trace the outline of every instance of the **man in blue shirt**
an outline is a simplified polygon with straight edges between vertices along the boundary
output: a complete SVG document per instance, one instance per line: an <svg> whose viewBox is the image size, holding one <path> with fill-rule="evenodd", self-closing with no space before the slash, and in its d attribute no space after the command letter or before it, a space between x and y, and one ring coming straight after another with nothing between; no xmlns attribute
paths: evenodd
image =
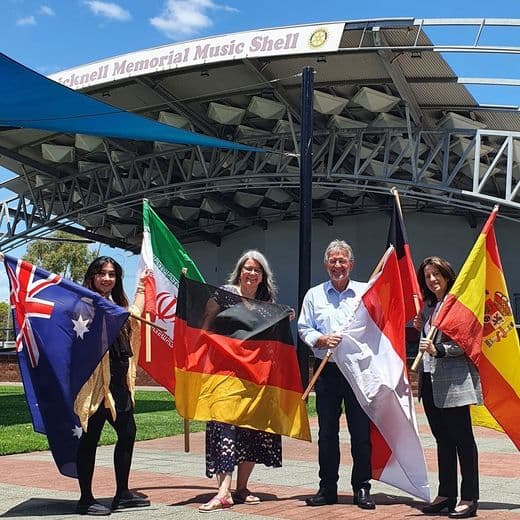
<svg viewBox="0 0 520 520"><path fill-rule="evenodd" d="M340 451L339 442L339 424L343 402L351 439L351 450L353 462L351 480L354 496L352 501L362 509L375 509L375 504L370 495L371 461L370 423L368 417L359 404L351 387L333 360L329 359L315 384L316 406L318 415L319 431L318 436L320 485L317 494L307 499L306 504L310 506L318 506L337 503L337 484L339 477ZM327 247L324 257L324 266L329 276L329 280L310 289L305 296L298 322L298 332L303 341L310 346L316 359L315 370L326 354L328 349L334 349L342 340L341 332L351 323L364 291L366 284L349 279L354 263L354 257L351 247L343 240L334 240Z"/></svg>

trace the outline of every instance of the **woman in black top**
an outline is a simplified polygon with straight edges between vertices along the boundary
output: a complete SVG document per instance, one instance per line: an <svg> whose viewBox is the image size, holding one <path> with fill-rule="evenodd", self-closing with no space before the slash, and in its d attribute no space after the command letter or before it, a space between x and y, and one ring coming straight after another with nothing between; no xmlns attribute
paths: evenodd
<svg viewBox="0 0 520 520"><path fill-rule="evenodd" d="M131 317L122 328L116 341L110 346L108 351L80 393L76 402L76 412L82 421L83 431L79 445L77 457L78 477L81 495L77 508L78 514L97 515L109 515L112 510L150 505L148 497L130 492L128 482L136 431L134 416L134 403L135 371L140 342L139 325ZM114 451L114 463L116 482L116 492L110 509L96 501L92 492L92 484L97 446L105 421L109 422L117 433L117 441ZM122 267L111 257L99 257L90 264L85 275L83 285L123 307L128 307L128 300L124 292L122 281ZM129 309L132 315L141 315L144 304L142 280L138 287L133 307Z"/></svg>

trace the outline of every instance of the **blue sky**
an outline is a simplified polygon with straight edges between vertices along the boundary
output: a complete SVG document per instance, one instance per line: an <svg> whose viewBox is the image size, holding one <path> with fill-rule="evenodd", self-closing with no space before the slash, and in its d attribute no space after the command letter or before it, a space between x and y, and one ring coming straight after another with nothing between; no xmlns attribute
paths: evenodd
<svg viewBox="0 0 520 520"><path fill-rule="evenodd" d="M86 0L0 0L2 15L0 19L1 51L17 61L44 74L49 74L78 65L132 51L197 38L254 29L306 23L363 19L404 17L423 18L520 18L520 4L518 0L456 2L452 0L421 2L407 0L379 1L326 0L321 2L301 0L223 0L118 0L114 1ZM459 76L472 77L499 77L520 79L519 56L490 56L450 55L445 56ZM520 87L470 87L480 103L520 105ZM457 27L450 30L434 28L428 32L434 43L470 43L475 34L475 28L467 29ZM497 45L520 45L520 27L512 29L490 30L483 34L482 43ZM133 285L135 260L127 254L106 248L106 252L116 257L127 271L127 289ZM0 300L7 297L6 277L0 274ZM0 168L0 182L10 177L10 173ZM24 251L15 251L18 256ZM0 196L6 196L2 189Z"/></svg>

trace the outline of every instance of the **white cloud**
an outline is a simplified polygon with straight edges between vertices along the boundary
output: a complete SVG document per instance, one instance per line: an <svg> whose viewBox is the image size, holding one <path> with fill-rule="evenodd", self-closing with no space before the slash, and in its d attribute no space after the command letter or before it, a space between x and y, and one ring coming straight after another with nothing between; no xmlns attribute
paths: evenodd
<svg viewBox="0 0 520 520"><path fill-rule="evenodd" d="M35 17L31 15L32 16L28 16L21 18L20 18L16 21L16 25L19 26L36 25L36 21Z"/></svg>
<svg viewBox="0 0 520 520"><path fill-rule="evenodd" d="M105 2L97 0L86 0L84 3L88 6L91 11L96 15L115 20L120 21L127 21L131 19L131 15L129 11L121 7L117 4L109 2Z"/></svg>
<svg viewBox="0 0 520 520"><path fill-rule="evenodd" d="M225 10L231 12L238 12L238 10L228 6L216 4L211 0L166 0L163 10L159 16L150 19L150 24L170 38L175 39L179 39L179 37L195 34L213 25L213 21L207 13L213 10Z"/></svg>
<svg viewBox="0 0 520 520"><path fill-rule="evenodd" d="M54 16L55 14L54 10L50 7L46 5L41 5L39 12L41 14L49 16Z"/></svg>

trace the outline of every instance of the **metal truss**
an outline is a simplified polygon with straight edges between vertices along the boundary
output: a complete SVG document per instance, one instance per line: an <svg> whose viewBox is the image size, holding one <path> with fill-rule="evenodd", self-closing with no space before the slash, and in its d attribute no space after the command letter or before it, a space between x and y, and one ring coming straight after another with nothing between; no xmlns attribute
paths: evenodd
<svg viewBox="0 0 520 520"><path fill-rule="evenodd" d="M132 78L139 87L154 93L152 106L135 107L136 111L156 119L159 111L168 110L186 119L195 130L269 150L263 153L203 149L196 147L104 139L100 149L73 148L74 160L69 163L44 159L40 151L41 144L71 144L72 136L50 133L30 135L26 141L0 137L0 160L19 175L6 184L16 195L0 204L0 248L4 252L56 229L64 229L84 237L137 252L141 237L141 200L146 196L179 239L185 242L203 240L219 244L224 236L255 224L265 229L271 222L299 218L299 170L300 114L297 73L280 79L280 64L259 58L241 61L247 83L230 83L220 92L201 88L197 96L181 98L164 80L170 73ZM321 83L315 82L315 89L345 102L343 117L346 126L333 124L331 112L322 111L315 126L313 140L313 216L333 226L336 216L387 210L391 201L389 189L397 185L406 210L464 215L471 220L478 213L488 212L497 203L502 205L500 216L520 222L520 132L482 129L478 121L487 118L488 128L519 128L518 107L479 106L467 91L450 89L450 104L443 104L441 85L466 84L520 85L519 79L495 78L457 78L435 53L520 54L520 46L508 44L507 31L520 29L520 20L498 19L398 19L345 21L343 40L333 62L356 53L376 54L369 73L344 75L322 64ZM242 127L215 123L208 115L208 104L212 102L247 105L250 96L265 97L284 105L287 114L275 124L259 117L250 117ZM354 103L347 106L351 90L376 87L399 100L390 113L362 109ZM425 29L439 27L464 28L466 44L433 44ZM89 90L90 95L110 93L111 84ZM440 64L444 67L441 76L431 72ZM123 85L113 85L115 101ZM421 58L412 65L403 58ZM464 121L447 121L459 115ZM382 127L374 123L383 115Z"/></svg>
<svg viewBox="0 0 520 520"><path fill-rule="evenodd" d="M84 172L58 178L45 172L31 170L26 176L26 187L19 195L3 203L0 210L1 249L8 250L48 230L64 228L90 238L136 251L140 240L140 203L146 197L167 216L168 223L179 237L186 240L209 240L218 243L226 234L254 224L266 227L269 220L298 219L299 168L292 132L275 138L250 139L248 144L270 149L271 153L258 153L216 150L204 151L198 148L176 148L115 162L107 147L108 164ZM390 186L398 186L406 203L420 210L448 212L450 208L479 212L488 211L495 202L511 209L502 214L520 222L520 133L483 130L461 130L431 129L409 126L402 128L339 130L316 132L313 161L313 209L315 215L332 225L334 217L351 213L380 210L386 208ZM238 192L252 194L258 203L241 205L233 197ZM172 216L172 207L182 215L191 211L197 218ZM275 198L271 193L272 189L280 190Z"/></svg>

